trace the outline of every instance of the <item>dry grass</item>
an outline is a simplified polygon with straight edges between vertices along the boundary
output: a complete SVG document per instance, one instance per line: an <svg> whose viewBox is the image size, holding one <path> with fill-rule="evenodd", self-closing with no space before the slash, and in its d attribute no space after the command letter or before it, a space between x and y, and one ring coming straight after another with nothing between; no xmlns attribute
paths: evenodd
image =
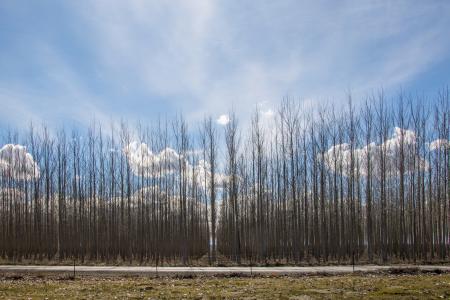
<svg viewBox="0 0 450 300"><path fill-rule="evenodd" d="M78 277L74 279L67 276L56 277L8 275L2 275L0 283L0 299L122 299L126 298L139 299L204 299L214 298L237 299L330 299L341 298L358 299L365 298L446 299L450 298L450 274L378 274L376 275L314 276L297 277L210 277L176 278L172 277L156 278L134 277Z"/></svg>

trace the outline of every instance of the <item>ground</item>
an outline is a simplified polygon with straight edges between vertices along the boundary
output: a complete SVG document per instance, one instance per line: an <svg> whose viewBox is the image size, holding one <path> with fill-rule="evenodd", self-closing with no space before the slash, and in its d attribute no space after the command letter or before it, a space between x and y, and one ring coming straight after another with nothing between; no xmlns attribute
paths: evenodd
<svg viewBox="0 0 450 300"><path fill-rule="evenodd" d="M239 277L231 275L226 277L194 276L185 278L169 277L151 278L139 276L135 277L103 277L85 276L72 278L68 275L22 275L6 274L0 275L0 299L9 299L122 299L126 298L141 299L206 299L212 298L239 299L328 299L343 298L356 299L367 298L442 299L450 299L450 274L419 273L415 274L384 274L356 274L333 276L320 275L296 277L290 276L273 277L269 276L247 277Z"/></svg>

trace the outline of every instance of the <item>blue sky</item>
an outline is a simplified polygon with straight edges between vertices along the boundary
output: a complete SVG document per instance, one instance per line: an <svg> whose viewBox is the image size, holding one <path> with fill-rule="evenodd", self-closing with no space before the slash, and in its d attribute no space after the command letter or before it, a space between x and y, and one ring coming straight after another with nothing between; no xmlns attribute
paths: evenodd
<svg viewBox="0 0 450 300"><path fill-rule="evenodd" d="M102 123L122 119L150 123L160 116L172 116L182 111L188 121L194 123L208 114L216 118L233 108L241 120L247 120L258 103L264 110L274 110L285 95L309 105L326 102L339 106L346 101L346 95L350 90L356 102L364 100L364 96L382 88L392 96L401 89L433 96L450 82L450 1L205 1L24 1L2 0L0 6L0 125L24 128L32 120L36 123L44 122L51 126L86 126L93 118Z"/></svg>

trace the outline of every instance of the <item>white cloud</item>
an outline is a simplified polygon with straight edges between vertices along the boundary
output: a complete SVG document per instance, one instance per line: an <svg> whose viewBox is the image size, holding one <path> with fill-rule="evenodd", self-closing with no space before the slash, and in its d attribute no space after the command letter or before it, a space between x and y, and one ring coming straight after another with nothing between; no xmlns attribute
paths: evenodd
<svg viewBox="0 0 450 300"><path fill-rule="evenodd" d="M204 188L206 187L210 187L211 182L210 178L211 174L210 169L210 164L204 160L200 160L194 169L194 175L196 176L196 180L198 184ZM224 182L228 181L228 177L224 174L217 172L215 175L214 181L215 181L216 188L221 188Z"/></svg>
<svg viewBox="0 0 450 300"><path fill-rule="evenodd" d="M274 113L272 109L268 109L268 110L262 112L262 115L267 118L270 118L274 116Z"/></svg>
<svg viewBox="0 0 450 300"><path fill-rule="evenodd" d="M112 118L123 117L132 120L172 112L174 107L183 111L189 121L201 120L205 114L216 115L234 106L242 125L248 123L255 104L265 99L272 108L285 96L312 98L321 101L333 98L335 102L345 101L345 93L351 88L356 103L362 94L381 87L387 90L406 85L446 58L450 48L447 36L449 5L413 4L401 1L393 3L364 3L344 2L332 9L325 9L329 4L317 2L304 5L297 1L249 3L245 9L236 1L183 1L71 2L63 5L60 13L67 22L66 26L57 26L52 19L45 20L39 34L24 34L18 45L14 38L0 54L1 69L17 71L0 83L0 102L4 106L0 114L3 120L19 125L22 117L50 121L55 118L64 121L74 119L83 124L88 124L93 116L106 124ZM36 20L35 12L31 11L27 19ZM75 40L77 47L73 47L68 42ZM26 50L20 51L22 43L27 45ZM34 74L31 79L25 74ZM329 70L339 70L338 74Z"/></svg>
<svg viewBox="0 0 450 300"><path fill-rule="evenodd" d="M40 174L39 168L37 164L30 153L28 153L25 146L12 144L5 144L0 150L0 175L4 176L11 177L18 180L30 180L34 178L39 178Z"/></svg>
<svg viewBox="0 0 450 300"><path fill-rule="evenodd" d="M151 151L146 143L141 143L134 141L122 149L125 155L132 171L136 176L153 177L165 176L177 171L180 167L180 162L183 163L186 169L189 183L194 179L196 183L204 188L210 185L210 166L205 160L199 160L197 164L193 166L188 160L179 154L172 148L166 148L158 153L154 153ZM223 174L218 171L215 175L215 181L217 188L220 188L223 183L228 178ZM194 150L185 155L195 155L200 152L198 150Z"/></svg>
<svg viewBox="0 0 450 300"><path fill-rule="evenodd" d="M338 172L341 166L345 176L349 176L351 169L351 157L353 153L354 169L355 174L359 166L360 175L368 176L367 161L367 157L369 153L371 157L371 163L374 176L378 177L380 169L380 159L381 151L385 151L386 157L386 166L391 175L398 175L398 152L402 143L405 151L416 145L416 136L414 131L395 127L393 136L380 145L372 143L361 148L351 149L349 144L345 143L331 147L324 155L325 163L328 169ZM417 167L410 161L405 161L405 173L414 172ZM425 159L419 158L418 162L420 169L429 169L429 164Z"/></svg>
<svg viewBox="0 0 450 300"><path fill-rule="evenodd" d="M421 20L434 14L434 9L429 6L414 8L401 3L394 5L345 3L330 14L320 3L305 6L303 14L294 8L298 3L283 4L269 3L259 4L248 10L242 10L236 3L217 1L190 1L188 5L181 1L174 3L133 2L122 5L107 5L103 2L97 2L87 15L83 13L92 29L93 42L103 69L113 76L112 81L125 82L131 77L123 70L133 72L136 80L132 84L141 86L153 95L168 97L186 112L189 120L200 120L206 114L216 114L233 106L237 107L242 125L248 120L255 104L264 99L273 106L284 96L312 97L324 100L332 96L340 102L350 87L354 94L366 93L375 88L396 87L418 74L439 58L448 46L444 40L430 50L430 41L443 34L444 26L434 25L420 26ZM387 39L395 41L381 47L374 47ZM301 37L301 43L292 44L292 36ZM341 76L336 76L328 71L339 68ZM411 32L421 32L412 39L407 38ZM282 19L273 18L273 15L284 15ZM260 28L265 28L261 36Z"/></svg>
<svg viewBox="0 0 450 300"><path fill-rule="evenodd" d="M433 141L429 144L429 149L432 151L440 149L440 148L445 149L450 147L450 141L449 141L445 139L437 139Z"/></svg>
<svg viewBox="0 0 450 300"><path fill-rule="evenodd" d="M392 138L385 141L384 146L388 149L386 150L393 153L397 151L403 140L403 145L406 147L415 145L416 141L416 136L414 131L405 129L402 129L398 127L394 127L394 133Z"/></svg>
<svg viewBox="0 0 450 300"><path fill-rule="evenodd" d="M222 114L222 116L221 114L217 120L216 120L218 124L223 126L227 125L230 121L230 117L226 114Z"/></svg>
<svg viewBox="0 0 450 300"><path fill-rule="evenodd" d="M137 176L156 177L161 175L164 176L175 171L179 163L180 157L175 150L168 148L163 149L160 153L153 153L149 148L146 143L140 143L135 141L124 147L123 151L134 174Z"/></svg>

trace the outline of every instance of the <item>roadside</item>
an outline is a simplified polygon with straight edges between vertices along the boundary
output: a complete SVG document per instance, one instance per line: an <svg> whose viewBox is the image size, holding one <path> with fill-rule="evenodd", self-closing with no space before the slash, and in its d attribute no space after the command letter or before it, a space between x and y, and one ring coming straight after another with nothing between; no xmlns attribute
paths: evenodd
<svg viewBox="0 0 450 300"><path fill-rule="evenodd" d="M425 272L437 272L441 273L450 272L450 265L398 265L392 266L388 265L378 266L380 265L336 266L284 267L164 267L136 266L73 266L68 265L64 266L22 265L0 265L0 273L12 273L21 274L34 273L49 274L53 273L58 274L76 274L119 275L127 274L134 275L152 276L173 274L186 275L192 274L201 275L232 274L255 275L304 275L325 274L332 275L358 273L377 273L384 272L391 273L397 271L402 273Z"/></svg>
<svg viewBox="0 0 450 300"><path fill-rule="evenodd" d="M45 276L35 273L31 275L3 274L0 280L0 299L7 299L79 299L121 299L125 298L166 299L202 299L206 298L251 299L311 299L344 298L357 299L374 297L379 298L423 298L448 299L450 295L450 274L424 273L420 272L415 274L366 274L291 276L241 276L226 274L211 276L198 275L178 276L164 276L157 278L149 278L141 276L80 276L75 278L65 275L55 275Z"/></svg>

